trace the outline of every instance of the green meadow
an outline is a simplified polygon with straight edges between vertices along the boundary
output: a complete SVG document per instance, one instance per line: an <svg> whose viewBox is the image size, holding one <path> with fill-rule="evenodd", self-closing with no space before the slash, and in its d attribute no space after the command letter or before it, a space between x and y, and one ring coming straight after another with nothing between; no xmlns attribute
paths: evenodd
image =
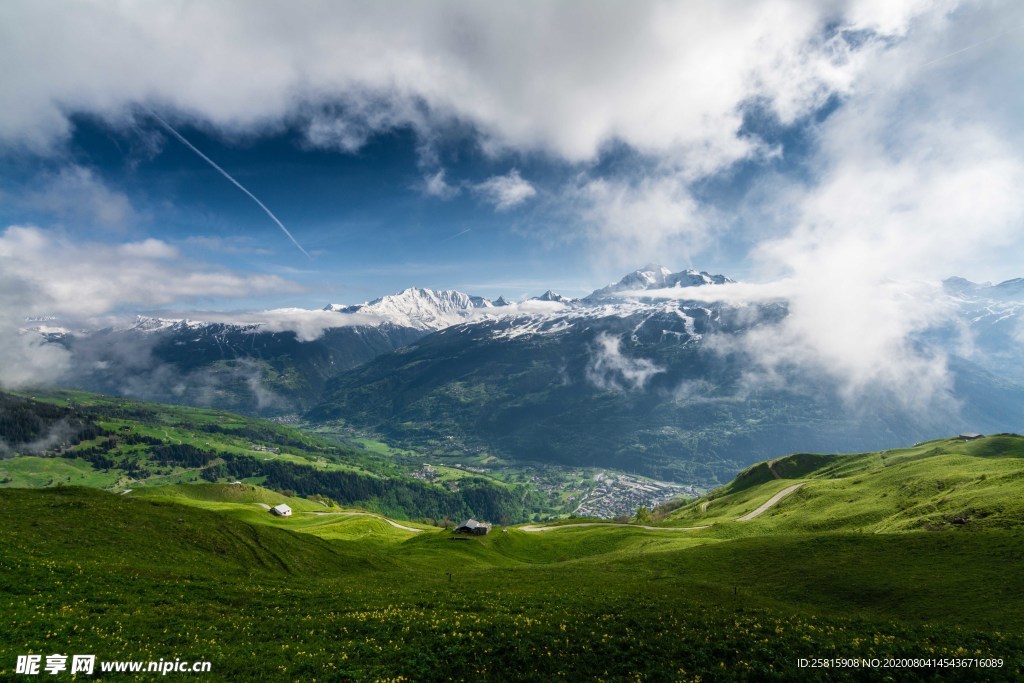
<svg viewBox="0 0 1024 683"><path fill-rule="evenodd" d="M148 487L122 495L81 487L0 490L6 521L0 528L0 677L8 680L18 654L94 653L102 660L190 659L212 661L212 681L616 680L1016 680L1024 666L1024 537L1020 499L1024 438L1000 435L972 442L945 440L900 450L858 455L797 455L751 467L729 485L674 510L655 510L658 528L565 524L538 532L522 527L496 528L484 537L457 537L450 531L276 493L247 483ZM881 667L910 659L1002 660L1002 667ZM879 667L801 668L798 662L818 658L878 660ZM751 521L736 521L790 485L805 484ZM293 517L274 517L263 507L284 501L294 508Z"/></svg>
<svg viewBox="0 0 1024 683"><path fill-rule="evenodd" d="M64 420L84 435L47 451L0 460L0 680L20 680L14 669L19 654L96 654L100 661L211 661L209 680L264 681L602 680L606 681L825 680L1017 680L1024 662L1024 496L1024 436L996 435L970 441L946 439L881 452L854 454L795 454L754 465L703 498L669 504L628 525L581 519L495 527L487 536L467 537L422 521L422 509L457 510L505 499L502 510L529 509L529 491L502 483L474 489L469 472L437 468L466 484L466 498L391 473L396 454L375 441L347 446L289 427L208 410L163 407L72 392L54 392L37 400L7 396L9 430L20 429L26 444ZM810 668L799 662L838 659L854 666ZM290 517L273 516L267 509L284 502L293 509ZM153 675L116 673L109 680L153 679ZM195 680L195 674L169 674L167 680ZM937 666L952 659L972 667Z"/></svg>

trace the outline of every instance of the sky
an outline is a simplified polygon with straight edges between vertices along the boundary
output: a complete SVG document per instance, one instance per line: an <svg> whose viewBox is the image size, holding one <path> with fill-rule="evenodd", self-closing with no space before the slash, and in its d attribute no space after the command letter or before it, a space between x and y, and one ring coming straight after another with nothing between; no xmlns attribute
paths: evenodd
<svg viewBox="0 0 1024 683"><path fill-rule="evenodd" d="M795 302L791 341L824 324L850 335L878 325L878 349L889 349L940 312L917 298L922 286L952 275L993 282L1024 275L1024 87L1024 5L999 0L777 0L705 2L268 2L9 2L0 7L0 295L4 330L35 314L94 319L137 312L241 311L356 303L416 285L519 300L550 290L582 295L648 263L704 270L768 287L785 280Z"/></svg>

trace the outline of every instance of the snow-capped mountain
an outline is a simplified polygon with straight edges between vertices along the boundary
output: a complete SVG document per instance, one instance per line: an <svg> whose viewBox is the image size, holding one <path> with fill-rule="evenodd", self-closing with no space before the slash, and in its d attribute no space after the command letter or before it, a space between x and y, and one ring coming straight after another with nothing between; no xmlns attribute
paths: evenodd
<svg viewBox="0 0 1024 683"><path fill-rule="evenodd" d="M1024 383L1024 278L1011 279L998 284L984 283L978 284L962 278L954 277L943 281L943 288L957 306L962 327L959 331L951 331L949 337L967 342L971 358L994 373L1003 375ZM966 340L961 339L964 328L967 332Z"/></svg>
<svg viewBox="0 0 1024 683"><path fill-rule="evenodd" d="M537 301L545 301L563 303L572 303L577 300L567 297L560 294L556 293L549 289L543 294L537 297L534 297L530 300Z"/></svg>
<svg viewBox="0 0 1024 683"><path fill-rule="evenodd" d="M178 332L203 330L214 327L224 330L256 332L264 325L258 322L248 323L231 323L209 322L184 318L180 319L142 316L137 316L133 323L121 329L138 332L153 333L168 331Z"/></svg>
<svg viewBox="0 0 1024 683"><path fill-rule="evenodd" d="M322 310L281 309L252 315L263 324L233 316L222 322L147 316L92 332L42 334L71 327L49 315L24 321L48 340L69 350L72 369L63 385L159 401L211 406L264 415L304 413L310 420L334 420L432 448L439 434L455 435L466 448L481 448L513 458L637 468L660 477L714 483L751 461L802 448L868 450L945 434L950 430L1019 431L1024 419L1024 353L1024 280L977 284L957 277L944 283L945 293L958 316L919 342L946 352L962 413L915 415L899 402L873 401L862 414L852 414L828 385L795 369L782 381L759 383L758 370L743 353L723 353L730 340L758 325L773 325L789 315L787 303L776 301L736 306L706 294L734 281L723 275L651 265L577 300L549 291L524 301L491 300L457 291L412 288L358 305L331 305ZM304 322L314 330L303 335L293 326ZM652 290L673 289L672 296L658 298ZM961 342L967 329L973 346Z"/></svg>
<svg viewBox="0 0 1024 683"><path fill-rule="evenodd" d="M330 304L323 309L344 314L361 314L379 319L381 324L386 323L418 330L433 331L464 322L482 309L491 309L508 304L502 299L496 304L485 298L466 294L455 290L434 290L422 288L409 288L396 294L385 296L363 304L351 305Z"/></svg>
<svg viewBox="0 0 1024 683"><path fill-rule="evenodd" d="M943 281L943 286L946 292L961 297L966 300L980 300L1013 301L1020 302L1024 301L1024 278L1014 278L994 285L990 282L976 283L961 277L952 277Z"/></svg>
<svg viewBox="0 0 1024 683"><path fill-rule="evenodd" d="M587 303L595 303L619 299L621 293L642 290L649 290L733 283L733 280L723 275L712 275L704 271L698 271L690 269L674 273L668 268L658 265L648 265L625 276L618 282L597 290L580 301Z"/></svg>
<svg viewBox="0 0 1024 683"><path fill-rule="evenodd" d="M1024 381L1015 381L1007 369L1008 332L1021 329L1005 315L1015 312L1014 281L992 286L959 281L950 282L949 298L979 331L1003 331L1003 335L978 335L979 358L958 352L956 333L965 320L953 320L952 329L936 329L928 339L914 339L946 355L952 402L939 397L925 412L882 388L852 411L833 376L812 365L777 366L768 375L758 359L732 343L754 329L774 326L789 316L789 304L775 300L740 305L675 291L670 299L642 295L661 288L711 288L733 282L725 276L690 270L677 273L653 265L640 269L580 300L563 304L550 295L515 304L503 315L487 315L428 334L396 353L384 354L327 382L322 402L306 414L310 420L340 420L402 442L432 447L439 435L451 436L471 451L479 449L502 456L568 464L632 468L660 478L716 484L751 462L802 449L875 450L896 443L911 443L959 431L1019 431L1024 425Z"/></svg>
<svg viewBox="0 0 1024 683"><path fill-rule="evenodd" d="M358 305L330 304L324 310L345 314L360 314L369 318L368 324L388 324L424 331L436 331L467 322L506 316L523 316L523 309L502 297L493 301L454 290L434 290L422 288L409 288L401 292ZM722 275L712 275L703 271L687 270L675 273L663 266L651 265L627 275L618 282L597 290L581 300L567 297L549 290L527 301L559 303L575 310L583 317L614 314L607 306L622 306L623 315L632 315L638 304L622 296L623 292L732 283L731 279ZM556 307L548 309L531 309L532 318L563 315L564 309Z"/></svg>

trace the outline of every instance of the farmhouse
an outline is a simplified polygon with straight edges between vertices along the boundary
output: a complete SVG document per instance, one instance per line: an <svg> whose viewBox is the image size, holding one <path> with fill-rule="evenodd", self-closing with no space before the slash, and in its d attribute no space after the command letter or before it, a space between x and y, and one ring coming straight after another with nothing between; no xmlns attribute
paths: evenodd
<svg viewBox="0 0 1024 683"><path fill-rule="evenodd" d="M455 533L466 533L476 535L485 535L490 531L492 524L484 522L479 522L473 519L469 519L455 529Z"/></svg>
<svg viewBox="0 0 1024 683"><path fill-rule="evenodd" d="M985 436L979 433L970 432L960 433L958 437L961 440L974 440L982 438Z"/></svg>
<svg viewBox="0 0 1024 683"><path fill-rule="evenodd" d="M279 516L287 517L292 515L292 509L287 505L282 503L278 505L271 508L270 511L272 514Z"/></svg>

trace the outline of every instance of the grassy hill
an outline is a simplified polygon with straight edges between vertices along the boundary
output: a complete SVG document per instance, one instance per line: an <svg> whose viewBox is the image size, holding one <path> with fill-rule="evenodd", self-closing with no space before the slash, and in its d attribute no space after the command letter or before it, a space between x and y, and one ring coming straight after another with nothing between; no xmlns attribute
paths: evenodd
<svg viewBox="0 0 1024 683"><path fill-rule="evenodd" d="M289 426L213 410L144 403L80 392L52 390L31 395L0 394L0 486L27 487L50 486L93 486L117 491L152 486L241 481L305 497L311 496L404 518L456 519L474 515L493 520L521 521L536 507L536 496L528 489L469 474L459 482L458 491L413 478L388 455L327 439Z"/></svg>
<svg viewBox="0 0 1024 683"><path fill-rule="evenodd" d="M16 654L94 651L100 660L181 658L212 661L214 679L239 681L362 680L1019 680L1024 666L1024 573L1024 519L1018 499L1024 464L1021 436L998 436L970 442L943 440L899 450L853 455L798 455L755 466L709 497L668 513L664 529L568 524L540 532L511 527L463 540L434 527L403 531L385 519L282 496L255 485L210 484L143 488L124 495L83 488L0 489L5 521L0 531L0 678L10 678ZM996 668L799 669L800 657L874 658L995 658L1003 662ZM735 521L795 482L805 485L750 522ZM260 507L285 500L297 510L290 518L275 518Z"/></svg>
<svg viewBox="0 0 1024 683"><path fill-rule="evenodd" d="M1006 434L974 440L949 439L926 442L909 448L850 455L821 455L797 454L752 466L741 473L733 482L668 514L665 523L679 526L715 524L720 534L763 534L766 530L792 532L849 531L882 533L918 530L937 530L957 525L969 530L1019 527L1024 519L1024 499L1019 492L1024 479L1024 437ZM798 483L804 484L755 519L745 522L736 522L776 494Z"/></svg>

